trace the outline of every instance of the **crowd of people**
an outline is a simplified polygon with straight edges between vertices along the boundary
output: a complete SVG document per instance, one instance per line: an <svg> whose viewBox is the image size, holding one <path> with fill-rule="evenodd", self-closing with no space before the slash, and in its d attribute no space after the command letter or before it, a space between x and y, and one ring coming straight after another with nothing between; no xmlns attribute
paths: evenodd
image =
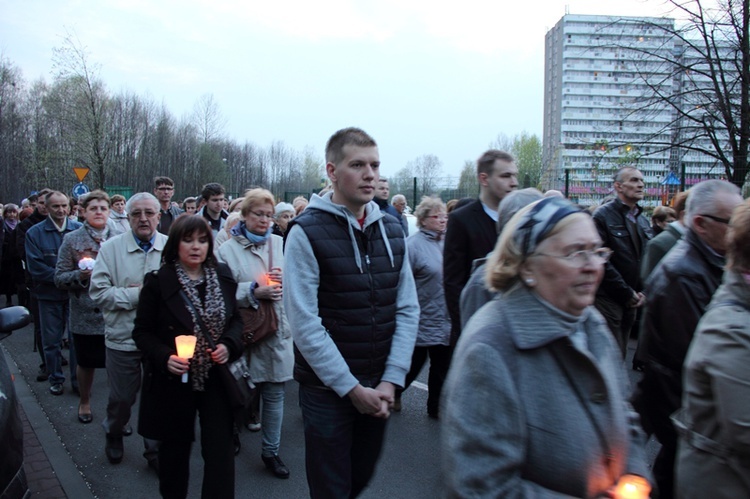
<svg viewBox="0 0 750 499"><path fill-rule="evenodd" d="M52 397L71 389L79 395L77 417L82 425L93 422L91 388L97 368L106 370L109 391L102 421L106 459L115 466L124 459L123 437L135 431L143 437L144 459L159 476L159 493L168 499L188 496L190 455L198 418L203 462L202 497L234 497L234 456L240 451L239 430L262 431L261 460L272 475L284 480L292 473L280 456L286 381L297 380L304 432L306 477L311 498L355 498L366 488L376 468L391 413L401 411L403 395L429 360L426 416L440 420L441 475L447 497L750 497L750 428L746 401L750 391L750 205L732 183L706 180L676 197L672 207L657 207L649 223L643 211L644 178L635 167L623 167L613 177L613 197L598 207L579 207L555 191L519 190L516 160L504 151L488 150L477 160L479 198L448 201L428 195L411 211L403 194L390 195L375 140L361 129L345 128L331 136L324 150L329 187L317 194L279 203L270 191L254 187L230 202L221 184L207 183L198 196L174 202L174 181L156 176L153 191L125 197L96 190L73 202L62 192L46 188L2 209L0 288L9 306L13 296L32 311L40 359L39 382L48 382ZM251 379L255 395L238 408L234 394L237 365ZM636 388L629 387L625 360L633 335L638 337L632 368L643 372ZM654 434L662 447L652 467L645 454L645 436ZM192 339L192 354L181 351L183 338ZM416 216L416 230L409 231L408 212ZM139 412L131 424L133 406L139 400Z"/></svg>

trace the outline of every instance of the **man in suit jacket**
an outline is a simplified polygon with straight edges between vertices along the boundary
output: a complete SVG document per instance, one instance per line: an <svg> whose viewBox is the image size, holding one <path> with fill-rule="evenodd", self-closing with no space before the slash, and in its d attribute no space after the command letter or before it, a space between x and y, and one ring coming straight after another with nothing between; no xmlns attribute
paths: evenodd
<svg viewBox="0 0 750 499"><path fill-rule="evenodd" d="M448 221L444 247L444 285L446 302L452 323L452 345L457 341L461 328L460 305L460 295L471 274L474 259L483 258L494 248L497 238L498 205L503 198L518 187L518 170L513 156L506 152L495 150L487 150L477 161L477 173L480 186L480 195L478 200L450 213Z"/></svg>

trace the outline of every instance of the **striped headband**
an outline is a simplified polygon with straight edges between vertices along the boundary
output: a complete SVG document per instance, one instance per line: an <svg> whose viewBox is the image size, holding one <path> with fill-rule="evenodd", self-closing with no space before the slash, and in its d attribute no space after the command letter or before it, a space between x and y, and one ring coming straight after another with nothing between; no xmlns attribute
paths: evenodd
<svg viewBox="0 0 750 499"><path fill-rule="evenodd" d="M525 257L533 253L539 245L560 220L570 215L583 212L582 210L566 199L557 197L549 197L536 202L533 206L521 219L517 225L513 238L515 243L521 249L521 254Z"/></svg>

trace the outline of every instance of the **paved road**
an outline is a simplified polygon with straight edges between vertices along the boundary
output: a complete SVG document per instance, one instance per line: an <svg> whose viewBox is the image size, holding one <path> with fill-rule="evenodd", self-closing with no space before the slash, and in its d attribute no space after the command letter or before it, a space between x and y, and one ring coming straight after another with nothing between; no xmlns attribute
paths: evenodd
<svg viewBox="0 0 750 499"><path fill-rule="evenodd" d="M69 497L83 499L88 489L91 496L107 499L154 497L158 495L158 480L141 456L142 440L135 434L125 439L125 458L120 465L109 465L104 454L104 432L100 425L107 393L105 370L97 371L93 394L94 423L81 425L76 418L78 397L71 392L68 382L64 395L56 397L48 392L48 383L35 381L39 360L38 354L32 352L32 325L16 332L1 343L18 368L17 383L26 412ZM426 392L418 387L412 387L403 395L403 412L393 414L390 421L384 450L377 472L362 498L432 498L441 496L439 461L439 422L426 417ZM291 469L291 478L287 480L276 479L266 471L260 459L260 434L244 431L241 436L243 449L236 459L236 489L238 498L307 498L304 468L304 447L301 415L297 406L297 384L289 381L286 392L285 414L280 455ZM190 498L200 497L201 465L199 443L192 449ZM652 439L648 447L649 456L653 458L659 446ZM631 382L635 382L638 374L629 370ZM137 405L134 409L134 424L137 413ZM635 344L632 344L627 366ZM424 370L419 380L424 381Z"/></svg>
<svg viewBox="0 0 750 499"><path fill-rule="evenodd" d="M66 451L74 466L66 466L57 472L75 476L76 468L80 476L61 477L62 484L84 481L93 496L108 499L127 499L158 496L158 480L141 456L142 446L140 436L125 437L125 457L119 465L109 464L104 453L104 432L100 425L108 392L105 370L97 370L93 394L94 423L83 425L77 421L77 398L67 381L63 396L53 396L48 391L48 383L35 381L39 360L38 354L32 352L32 325L3 340L2 345L7 350L9 362L15 361L19 371L17 385L28 384L23 407L36 404L38 416L27 411L33 426L43 429L38 434L44 446L58 453L53 462L66 458ZM439 423L426 416L426 391L411 387L403 396L403 411L391 416L384 450L377 472L362 498L432 498L440 496L438 441ZM297 406L297 384L289 381L286 392L285 414L280 455L291 469L291 479L283 480L273 477L264 467L260 459L260 433L242 432L242 450L236 461L236 489L238 498L308 498L304 467L304 444L301 414ZM200 446L197 442L193 448L191 466L191 498L200 496L201 469ZM78 487L75 499L82 499ZM134 410L134 424L138 406Z"/></svg>

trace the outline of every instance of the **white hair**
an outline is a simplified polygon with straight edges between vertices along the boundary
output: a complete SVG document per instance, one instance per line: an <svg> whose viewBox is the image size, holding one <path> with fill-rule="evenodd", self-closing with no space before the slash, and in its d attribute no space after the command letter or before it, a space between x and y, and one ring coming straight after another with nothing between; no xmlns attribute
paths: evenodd
<svg viewBox="0 0 750 499"><path fill-rule="evenodd" d="M147 192L140 192L135 194L129 198L126 204L125 211L130 214L133 203L144 200L151 201L158 213L160 210L160 206L159 202L156 197L152 194Z"/></svg>
<svg viewBox="0 0 750 499"><path fill-rule="evenodd" d="M696 215L707 214L712 214L717 201L723 197L736 195L741 197L741 191L737 186L729 182L721 180L707 180L697 184L690 189L686 205L686 209L685 224L692 229L693 225L693 220Z"/></svg>
<svg viewBox="0 0 750 499"><path fill-rule="evenodd" d="M405 203L407 202L406 199L406 197L402 194L397 194L393 196L391 200L391 203L393 206L396 202L401 201Z"/></svg>

